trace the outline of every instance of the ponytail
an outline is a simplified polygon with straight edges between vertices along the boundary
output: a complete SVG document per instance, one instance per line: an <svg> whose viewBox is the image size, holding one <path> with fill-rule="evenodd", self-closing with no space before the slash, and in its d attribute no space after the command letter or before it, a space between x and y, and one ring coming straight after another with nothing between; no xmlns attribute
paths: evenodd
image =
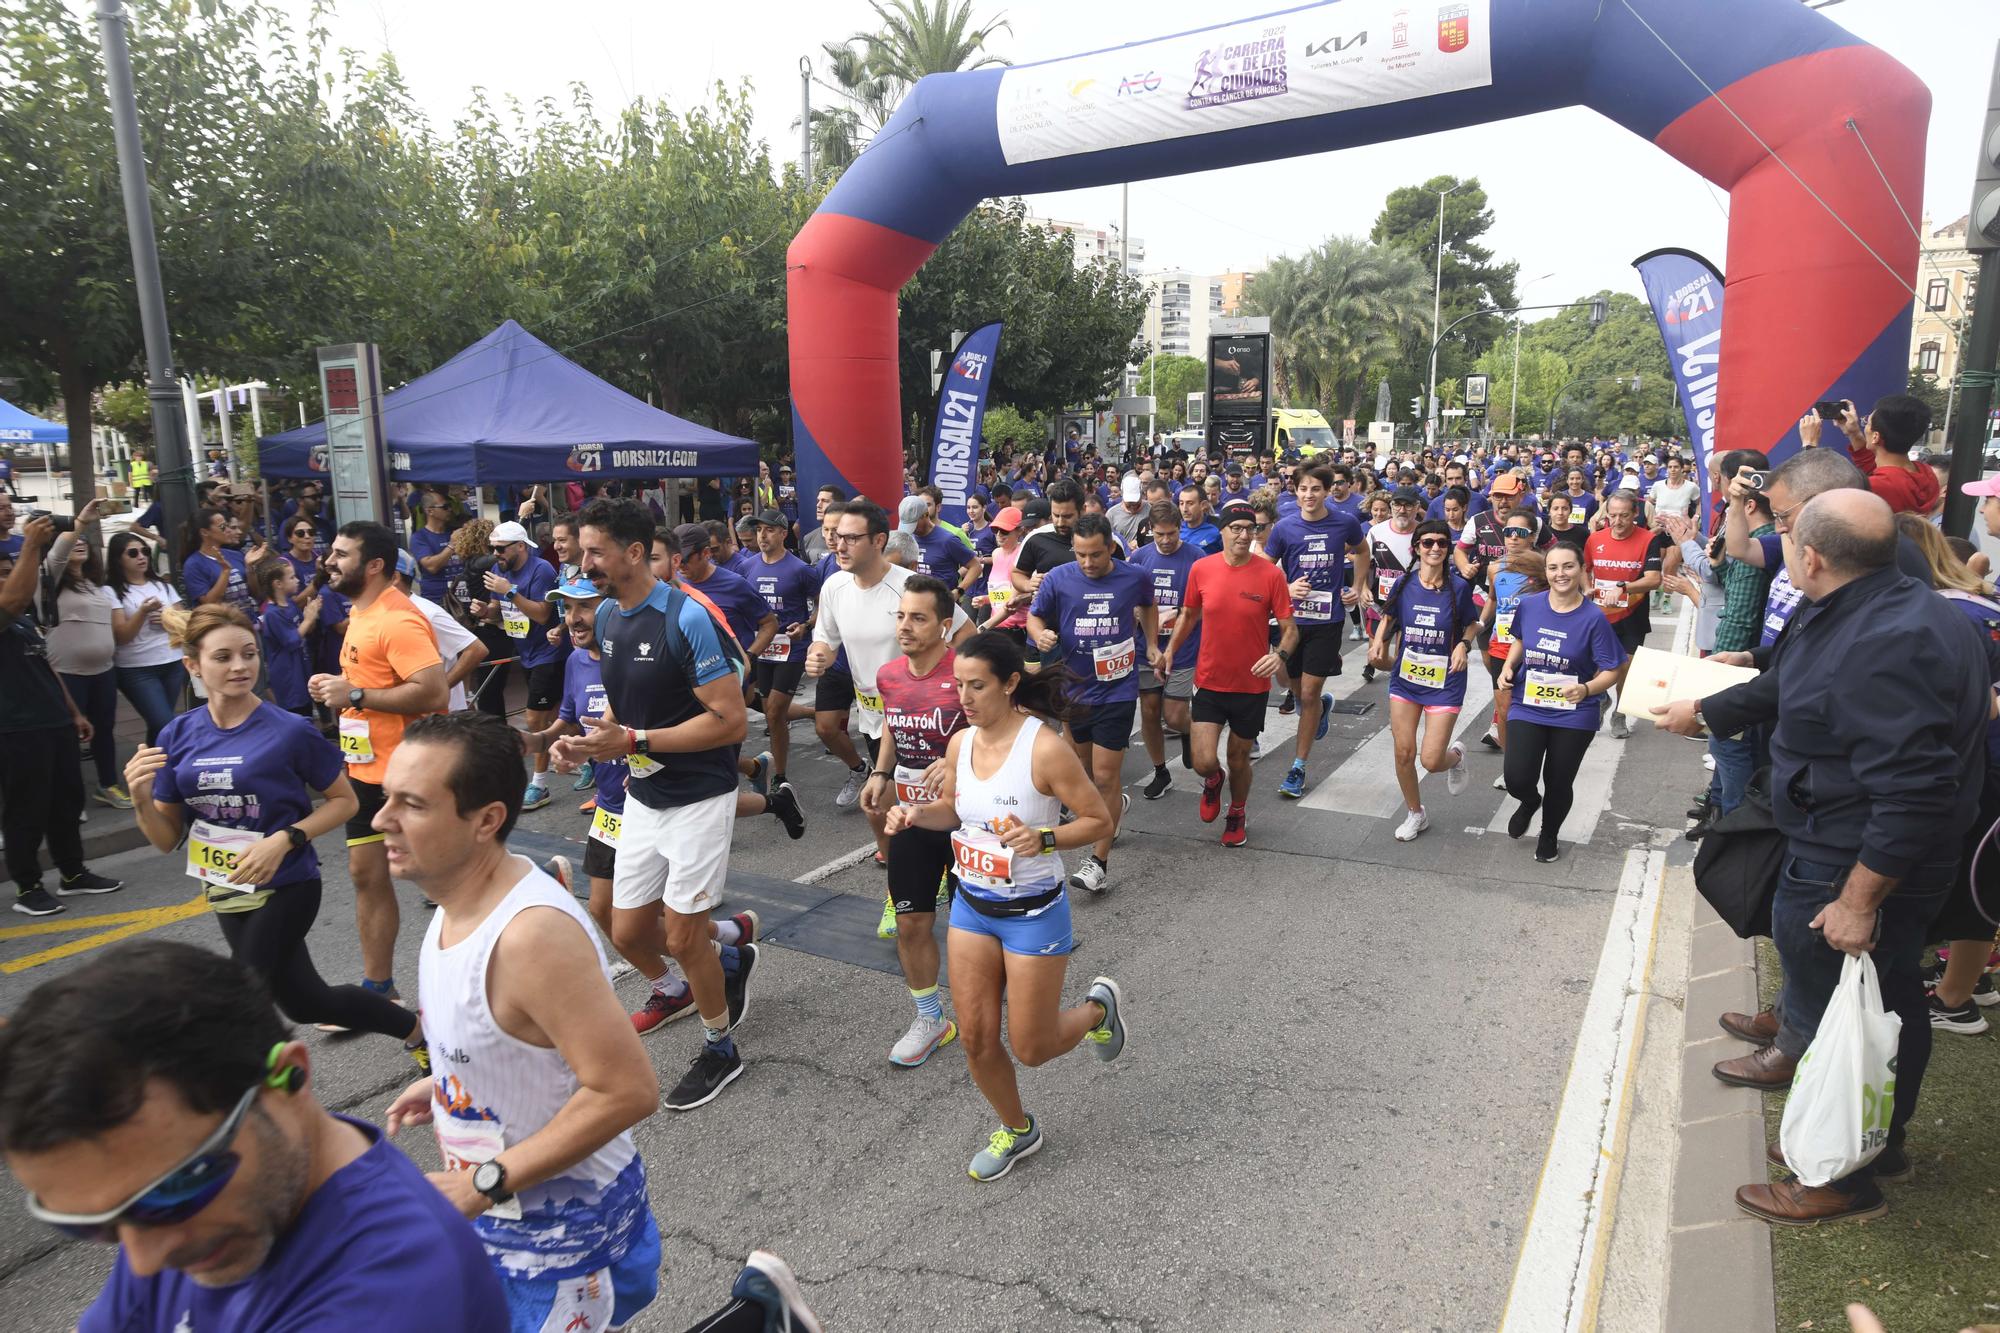
<svg viewBox="0 0 2000 1333"><path fill-rule="evenodd" d="M1013 676L1020 677L1013 696L1015 706L1056 723L1066 722L1071 708L1066 694L1071 675L1060 662L1045 663L1039 672L1027 672L1021 648L1009 634L996 630L989 630L972 636L954 650L958 658L975 658L985 663L997 680L1004 681Z"/></svg>

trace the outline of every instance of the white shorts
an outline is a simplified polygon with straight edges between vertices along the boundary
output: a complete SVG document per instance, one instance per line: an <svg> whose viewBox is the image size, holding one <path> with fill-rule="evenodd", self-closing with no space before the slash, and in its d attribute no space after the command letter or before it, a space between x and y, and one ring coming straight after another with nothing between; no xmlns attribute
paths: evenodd
<svg viewBox="0 0 2000 1333"><path fill-rule="evenodd" d="M656 810L635 799L627 801L613 880L613 908L632 909L663 901L668 909L682 915L704 915L722 900L738 792L732 790L690 805Z"/></svg>

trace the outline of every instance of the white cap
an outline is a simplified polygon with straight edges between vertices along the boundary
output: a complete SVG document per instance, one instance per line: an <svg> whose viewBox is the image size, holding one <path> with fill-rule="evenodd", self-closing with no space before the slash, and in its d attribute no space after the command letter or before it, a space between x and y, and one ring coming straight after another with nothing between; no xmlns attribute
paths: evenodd
<svg viewBox="0 0 2000 1333"><path fill-rule="evenodd" d="M495 526L490 533L489 542L500 544L519 542L526 543L532 540L526 529L519 522L507 521Z"/></svg>
<svg viewBox="0 0 2000 1333"><path fill-rule="evenodd" d="M1143 483L1136 475L1127 473L1121 481L1121 499L1127 503L1134 503L1139 501L1143 498L1144 490Z"/></svg>
<svg viewBox="0 0 2000 1333"><path fill-rule="evenodd" d="M1658 465L1660 461L1657 455L1649 454L1644 457L1644 462L1650 464Z"/></svg>
<svg viewBox="0 0 2000 1333"><path fill-rule="evenodd" d="M903 498L899 505L897 531L914 533L919 521L928 516L928 501L922 495L911 495Z"/></svg>
<svg viewBox="0 0 2000 1333"><path fill-rule="evenodd" d="M1642 478L1637 474L1628 472L1623 475L1620 485L1620 490L1639 490L1642 484Z"/></svg>

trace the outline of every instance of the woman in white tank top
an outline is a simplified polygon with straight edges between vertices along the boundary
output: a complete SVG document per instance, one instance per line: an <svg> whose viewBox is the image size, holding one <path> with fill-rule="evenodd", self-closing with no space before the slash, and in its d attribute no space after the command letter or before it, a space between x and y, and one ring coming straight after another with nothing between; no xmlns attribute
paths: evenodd
<svg viewBox="0 0 2000 1333"><path fill-rule="evenodd" d="M948 950L954 1005L964 1048L975 1080L1002 1122L968 1167L974 1180L995 1180L1042 1146L1042 1127L1021 1105L1014 1064L999 1036L1003 994L1008 1004L1008 1037L1014 1055L1029 1066L1042 1065L1088 1038L1101 1061L1117 1059L1127 1039L1118 986L1108 978L1096 977L1082 1003L1062 1009L1061 993L1073 941L1060 850L1088 847L1111 830L1107 807L1069 742L1043 718L1060 722L1067 710L1061 668L1028 674L1013 638L990 630L958 646L953 669L969 727L950 738L945 778L935 803L919 806L897 805L888 812L888 834L913 826L951 831L958 886L950 918ZM1064 804L1076 815L1071 823L1059 823Z"/></svg>

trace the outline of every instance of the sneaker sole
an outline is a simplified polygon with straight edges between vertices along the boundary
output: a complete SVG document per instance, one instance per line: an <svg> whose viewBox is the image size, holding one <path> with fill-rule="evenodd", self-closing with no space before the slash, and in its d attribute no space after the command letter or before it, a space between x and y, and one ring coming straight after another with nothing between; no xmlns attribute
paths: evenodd
<svg viewBox="0 0 2000 1333"><path fill-rule="evenodd" d="M948 1021L947 1028L914 1060L899 1060L893 1054L889 1057L892 1066L900 1068L916 1068L923 1064L941 1048L957 1040L958 1031L954 1023Z"/></svg>
<svg viewBox="0 0 2000 1333"><path fill-rule="evenodd" d="M66 909L59 906L43 909L30 908L18 902L12 905L15 912L32 917L42 917L51 916L63 913Z"/></svg>
<svg viewBox="0 0 2000 1333"><path fill-rule="evenodd" d="M738 946L745 944L755 944L761 935L761 919L758 913L753 909L748 909L734 915L748 918L750 930L748 935L739 939Z"/></svg>
<svg viewBox="0 0 2000 1333"><path fill-rule="evenodd" d="M1974 1025L1945 1020L1933 1015L1931 1022L1932 1031L1970 1036L1981 1035L1989 1031L1991 1025L1982 1018Z"/></svg>
<svg viewBox="0 0 2000 1333"><path fill-rule="evenodd" d="M52 890L55 896L61 897L80 896L92 896L112 893L121 890L124 886L122 881L105 887L83 888L71 888L59 886Z"/></svg>
<svg viewBox="0 0 2000 1333"><path fill-rule="evenodd" d="M682 1104L667 1102L663 1100L662 1105L666 1109L678 1112L686 1112L708 1104L715 1100L723 1090L737 1079L743 1072L744 1066L739 1063L712 1089L698 1100Z"/></svg>
<svg viewBox="0 0 2000 1333"><path fill-rule="evenodd" d="M525 812L541 809L552 803L552 798L545 796L542 800L533 803L523 802L521 810Z"/></svg>
<svg viewBox="0 0 2000 1333"><path fill-rule="evenodd" d="M1156 792L1149 789L1142 791L1142 798L1149 801L1157 801L1174 790L1170 784Z"/></svg>
<svg viewBox="0 0 2000 1333"><path fill-rule="evenodd" d="M746 1261L746 1269L755 1270L762 1282L773 1290L797 1333L824 1333L823 1326L807 1306L794 1274L782 1258L768 1251L758 1250L751 1252Z"/></svg>
<svg viewBox="0 0 2000 1333"><path fill-rule="evenodd" d="M978 1183L990 1183L1006 1176L1020 1162L1040 1151L1046 1135L1036 1137L1032 1144L1015 1152L997 1172L987 1176L979 1176L968 1170L968 1177Z"/></svg>

